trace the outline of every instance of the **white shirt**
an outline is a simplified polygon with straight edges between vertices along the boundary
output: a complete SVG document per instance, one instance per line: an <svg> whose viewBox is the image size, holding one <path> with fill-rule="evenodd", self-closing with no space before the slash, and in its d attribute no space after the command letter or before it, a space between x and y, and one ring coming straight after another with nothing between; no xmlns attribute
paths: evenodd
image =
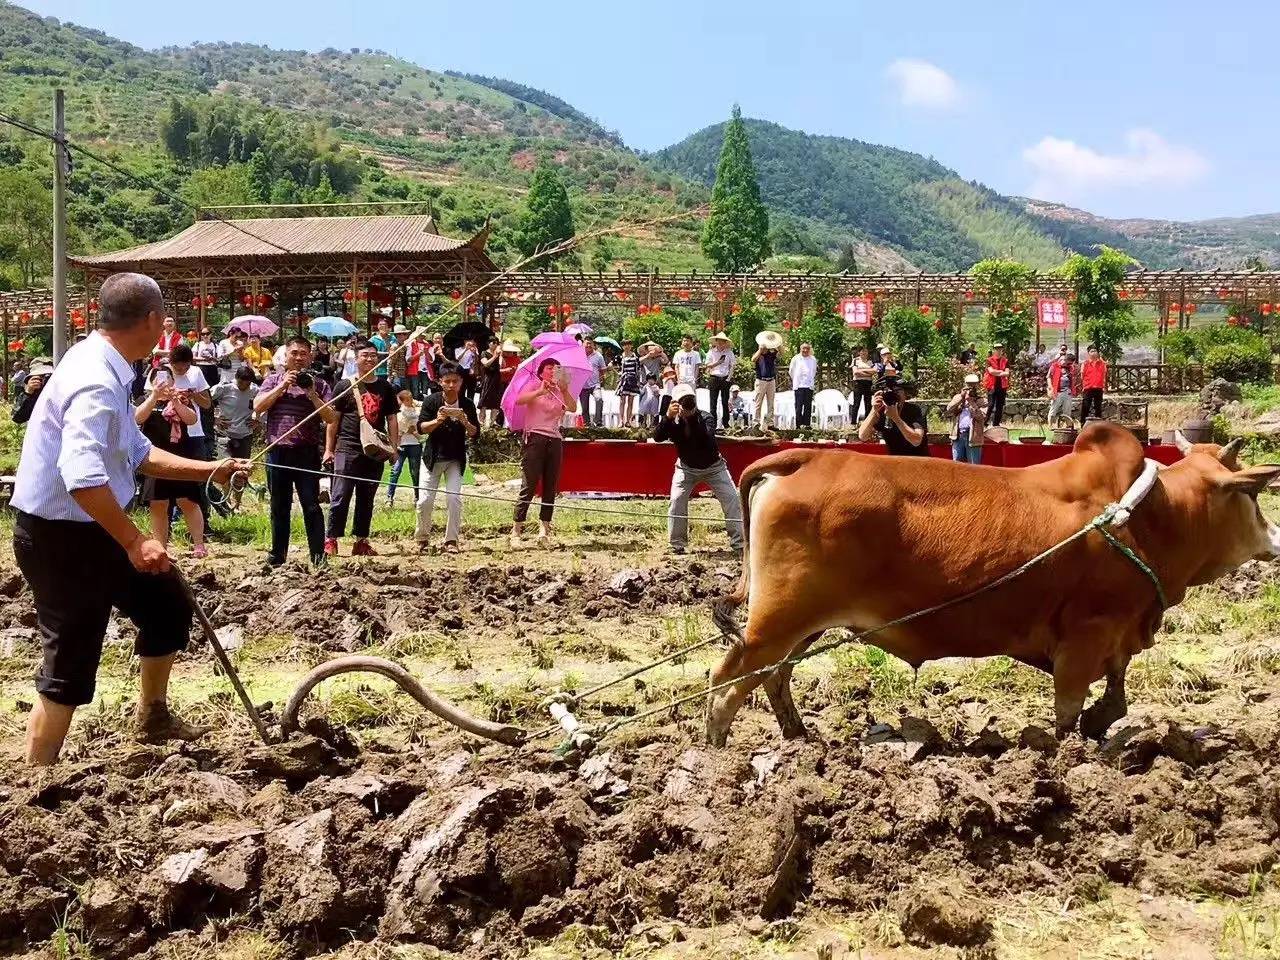
<svg viewBox="0 0 1280 960"><path fill-rule="evenodd" d="M104 338L97 332L70 348L39 396L25 434L12 503L13 508L44 519L93 522L70 495L71 491L108 485L121 508L128 505L135 491L135 474L153 449L135 422L129 393L134 377L133 366Z"/></svg>
<svg viewBox="0 0 1280 960"><path fill-rule="evenodd" d="M193 395L210 390L209 385L202 372L196 366L192 365L181 375L173 371L173 384L176 389L184 389L190 391ZM189 437L204 437L203 427L201 415L202 409L192 403L197 415L196 421L187 427Z"/></svg>
<svg viewBox="0 0 1280 960"><path fill-rule="evenodd" d="M726 377L732 376L736 357L731 347L722 348L714 347L708 353L706 360L709 375L713 376Z"/></svg>
<svg viewBox="0 0 1280 960"><path fill-rule="evenodd" d="M806 357L801 354L797 354L791 359L789 371L793 389L797 388L812 389L815 385L817 362L816 356L812 355Z"/></svg>
<svg viewBox="0 0 1280 960"><path fill-rule="evenodd" d="M702 361L699 351L695 350L686 351L681 349L674 354L673 363L676 370L678 383L696 386L698 371Z"/></svg>
<svg viewBox="0 0 1280 960"><path fill-rule="evenodd" d="M285 369L287 357L287 344L282 344L275 352L273 356L273 367L278 371L282 371Z"/></svg>

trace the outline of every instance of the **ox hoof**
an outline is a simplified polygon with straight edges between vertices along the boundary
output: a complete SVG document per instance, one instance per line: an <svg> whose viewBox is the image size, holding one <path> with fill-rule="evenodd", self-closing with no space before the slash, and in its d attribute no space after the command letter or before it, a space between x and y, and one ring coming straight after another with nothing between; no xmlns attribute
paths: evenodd
<svg viewBox="0 0 1280 960"><path fill-rule="evenodd" d="M1080 732L1085 738L1100 741L1104 738L1107 730L1118 720L1123 718L1127 712L1123 710L1118 711L1103 702L1099 702L1083 711L1080 720Z"/></svg>
<svg viewBox="0 0 1280 960"><path fill-rule="evenodd" d="M781 726L781 734L784 740L794 740L809 739L810 732L803 722L797 720L796 722L783 724Z"/></svg>

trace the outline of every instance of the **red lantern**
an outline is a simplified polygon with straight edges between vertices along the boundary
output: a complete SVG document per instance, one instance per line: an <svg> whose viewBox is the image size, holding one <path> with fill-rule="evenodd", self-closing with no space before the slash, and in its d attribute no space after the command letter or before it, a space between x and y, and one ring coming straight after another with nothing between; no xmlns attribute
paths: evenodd
<svg viewBox="0 0 1280 960"><path fill-rule="evenodd" d="M48 319L52 319L54 315L53 307L49 307L44 310L45 317Z"/></svg>
<svg viewBox="0 0 1280 960"><path fill-rule="evenodd" d="M78 329L83 329L86 325L86 320L82 316L74 318L74 326Z"/></svg>
<svg viewBox="0 0 1280 960"><path fill-rule="evenodd" d="M964 298L966 301L970 301L974 300L974 295L973 291L965 291Z"/></svg>
<svg viewBox="0 0 1280 960"><path fill-rule="evenodd" d="M1196 303L1190 303L1186 305L1186 309L1188 313L1193 313L1197 312L1198 307Z"/></svg>
<svg viewBox="0 0 1280 960"><path fill-rule="evenodd" d="M12 352L19 352L25 349L25 343L22 339L11 341L8 348Z"/></svg>
<svg viewBox="0 0 1280 960"><path fill-rule="evenodd" d="M790 331L792 328L792 321L788 319L784 319L782 322L782 326L785 331Z"/></svg>
<svg viewBox="0 0 1280 960"><path fill-rule="evenodd" d="M345 303L351 303L353 299L353 293L349 290L345 290L342 295L342 298Z"/></svg>
<svg viewBox="0 0 1280 960"><path fill-rule="evenodd" d="M575 308L570 303L566 303L561 306L561 314L566 317L572 314Z"/></svg>
<svg viewBox="0 0 1280 960"><path fill-rule="evenodd" d="M1217 294L1220 299L1227 299L1230 295L1230 289L1223 287L1218 290Z"/></svg>
<svg viewBox="0 0 1280 960"><path fill-rule="evenodd" d="M468 304L467 309L467 315L476 315L477 311L477 304Z"/></svg>
<svg viewBox="0 0 1280 960"><path fill-rule="evenodd" d="M718 301L723 302L727 299L728 295L728 291L724 290L716 290L715 296Z"/></svg>
<svg viewBox="0 0 1280 960"><path fill-rule="evenodd" d="M558 312L557 308L555 304L551 304L547 306L547 311L550 316L555 317Z"/></svg>
<svg viewBox="0 0 1280 960"><path fill-rule="evenodd" d="M1128 290L1122 289L1117 292L1118 299L1128 299L1129 295Z"/></svg>
<svg viewBox="0 0 1280 960"><path fill-rule="evenodd" d="M1261 313L1264 315L1271 315L1273 307L1271 303L1262 303L1260 306Z"/></svg>
<svg viewBox="0 0 1280 960"><path fill-rule="evenodd" d="M637 306L637 314L643 316L649 314L649 305L642 303Z"/></svg>
<svg viewBox="0 0 1280 960"><path fill-rule="evenodd" d="M659 304L651 305L650 312L652 314L661 314L663 310L662 306Z"/></svg>
<svg viewBox="0 0 1280 960"><path fill-rule="evenodd" d="M927 316L931 314L932 310L930 305L925 304L919 308L922 315Z"/></svg>
<svg viewBox="0 0 1280 960"><path fill-rule="evenodd" d="M933 326L936 331L940 331L944 329L944 321L940 318L935 320Z"/></svg>
<svg viewBox="0 0 1280 960"><path fill-rule="evenodd" d="M452 300L457 301L461 299L462 295L460 290L455 289L450 292L449 296Z"/></svg>
<svg viewBox="0 0 1280 960"><path fill-rule="evenodd" d="M32 317L31 313L28 311L24 311L20 313L19 318L20 323L28 323L31 321Z"/></svg>
<svg viewBox="0 0 1280 960"><path fill-rule="evenodd" d="M252 306L253 302L253 297L249 294L244 294L240 299L241 305L247 308Z"/></svg>
<svg viewBox="0 0 1280 960"><path fill-rule="evenodd" d="M92 299L89 303L89 308L91 312L95 312L99 309L99 305L97 299Z"/></svg>
<svg viewBox="0 0 1280 960"><path fill-rule="evenodd" d="M717 329L722 332L725 328L725 321L722 319L717 322Z"/></svg>
<svg viewBox="0 0 1280 960"><path fill-rule="evenodd" d="M740 314L742 309L740 304L734 303L730 310L731 314L736 316Z"/></svg>
<svg viewBox="0 0 1280 960"><path fill-rule="evenodd" d="M686 289L682 289L680 292L679 297L682 301L686 301L690 300L691 296L690 291Z"/></svg>
<svg viewBox="0 0 1280 960"><path fill-rule="evenodd" d="M714 330L715 324L713 320L708 319L704 324L704 328L709 332Z"/></svg>
<svg viewBox="0 0 1280 960"><path fill-rule="evenodd" d="M629 293L625 290L619 289L614 291L614 295L616 299L620 301L626 301L629 297Z"/></svg>
<svg viewBox="0 0 1280 960"><path fill-rule="evenodd" d="M193 297L190 302L192 308L197 309L201 308L202 300L198 297Z"/></svg>

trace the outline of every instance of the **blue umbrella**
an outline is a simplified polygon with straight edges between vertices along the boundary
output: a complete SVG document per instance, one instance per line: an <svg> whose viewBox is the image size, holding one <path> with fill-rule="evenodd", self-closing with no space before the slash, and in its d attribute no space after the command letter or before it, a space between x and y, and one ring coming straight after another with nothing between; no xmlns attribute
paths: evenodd
<svg viewBox="0 0 1280 960"><path fill-rule="evenodd" d="M325 316L313 320L308 323L308 329L313 335L331 338L349 336L357 333L358 329L354 324L341 317L331 316Z"/></svg>

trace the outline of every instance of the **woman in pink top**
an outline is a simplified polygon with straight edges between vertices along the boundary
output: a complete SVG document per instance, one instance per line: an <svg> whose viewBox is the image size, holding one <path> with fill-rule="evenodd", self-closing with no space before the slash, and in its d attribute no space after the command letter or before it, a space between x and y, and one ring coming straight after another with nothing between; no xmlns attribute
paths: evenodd
<svg viewBox="0 0 1280 960"><path fill-rule="evenodd" d="M516 403L526 407L521 460L523 478L510 539L513 545L518 545L523 534L528 511L536 489L541 486L540 530L539 539L545 543L551 538L551 523L563 456L563 441L561 435L561 423L565 413L576 413L577 401L570 392L566 381L558 376L560 363L549 358L542 361L537 368L537 378L517 398Z"/></svg>

